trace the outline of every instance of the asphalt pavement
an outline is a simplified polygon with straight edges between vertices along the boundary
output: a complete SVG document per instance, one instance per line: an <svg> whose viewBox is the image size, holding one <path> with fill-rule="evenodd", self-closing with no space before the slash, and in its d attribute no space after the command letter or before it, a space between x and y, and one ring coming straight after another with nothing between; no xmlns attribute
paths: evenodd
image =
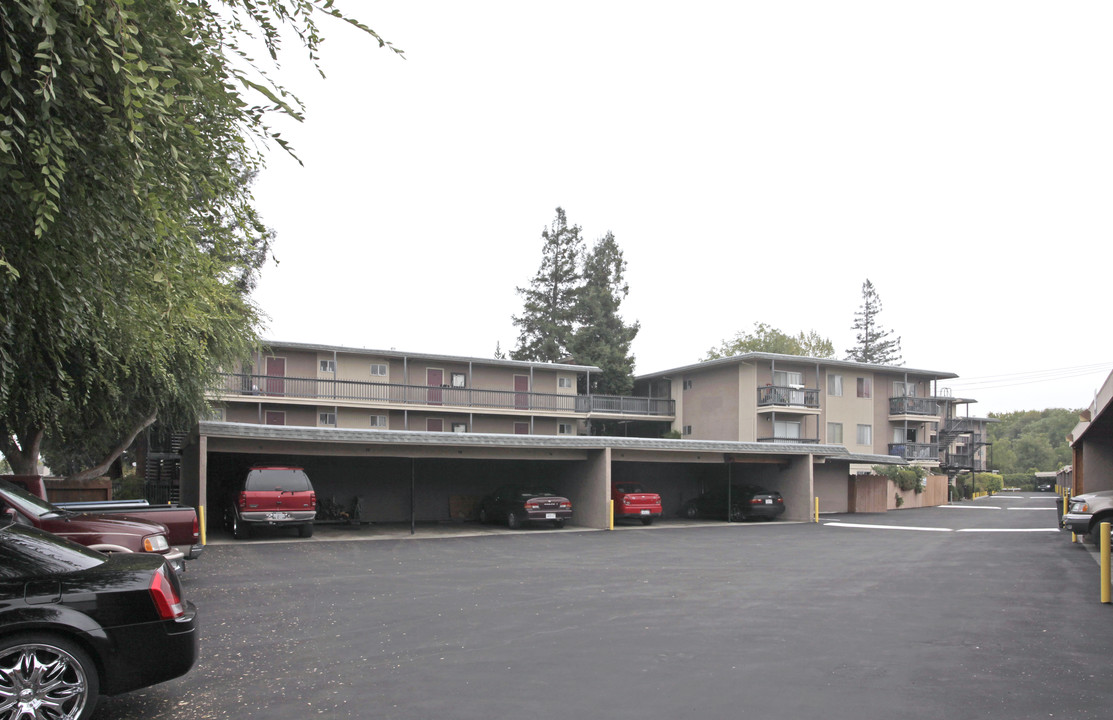
<svg viewBox="0 0 1113 720"><path fill-rule="evenodd" d="M670 521L614 532L565 529L413 536L368 533L364 538L334 538L322 527L310 541L279 537L210 546L184 577L185 595L200 607L202 657L190 675L158 686L101 702L95 720L143 718L376 718L465 720L503 718L821 718L825 719L1104 718L1113 706L1113 607L1102 604L1094 551L1057 529L1054 495L1023 492L945 507L822 517L820 524L777 522L731 524Z"/></svg>

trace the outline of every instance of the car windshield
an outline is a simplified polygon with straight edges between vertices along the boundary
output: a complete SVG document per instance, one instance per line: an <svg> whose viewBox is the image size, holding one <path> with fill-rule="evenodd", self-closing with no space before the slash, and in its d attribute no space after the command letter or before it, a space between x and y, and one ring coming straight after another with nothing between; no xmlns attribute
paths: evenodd
<svg viewBox="0 0 1113 720"><path fill-rule="evenodd" d="M251 471L246 479L245 490L252 491L304 492L311 490L309 479L303 470L296 468L256 468Z"/></svg>
<svg viewBox="0 0 1113 720"><path fill-rule="evenodd" d="M65 573L96 567L106 562L107 556L58 536L23 525L10 524L0 528L0 578L11 579Z"/></svg>
<svg viewBox="0 0 1113 720"><path fill-rule="evenodd" d="M0 481L0 498L7 504L32 517L43 517L49 515L62 515L64 511L14 485L6 481Z"/></svg>
<svg viewBox="0 0 1113 720"><path fill-rule="evenodd" d="M617 485L619 490L624 493L641 493L645 491L640 484L632 483L622 483Z"/></svg>

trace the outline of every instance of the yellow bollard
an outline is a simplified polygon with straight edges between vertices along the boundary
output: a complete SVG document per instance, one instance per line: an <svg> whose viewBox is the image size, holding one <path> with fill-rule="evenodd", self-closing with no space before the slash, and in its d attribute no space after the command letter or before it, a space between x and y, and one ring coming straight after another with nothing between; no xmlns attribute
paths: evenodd
<svg viewBox="0 0 1113 720"><path fill-rule="evenodd" d="M819 499L817 495L815 498L815 503L814 522L819 524Z"/></svg>
<svg viewBox="0 0 1113 720"><path fill-rule="evenodd" d="M614 500L611 498L608 502L609 524L608 530L614 530Z"/></svg>
<svg viewBox="0 0 1113 720"><path fill-rule="evenodd" d="M201 539L201 544L206 546L206 534L205 511L204 505L198 508L199 516L199 523Z"/></svg>
<svg viewBox="0 0 1113 720"><path fill-rule="evenodd" d="M1111 603L1110 570L1110 533L1111 523L1104 522L1099 525L1100 531L1100 551L1101 581L1102 585L1101 590L1101 602L1107 604Z"/></svg>

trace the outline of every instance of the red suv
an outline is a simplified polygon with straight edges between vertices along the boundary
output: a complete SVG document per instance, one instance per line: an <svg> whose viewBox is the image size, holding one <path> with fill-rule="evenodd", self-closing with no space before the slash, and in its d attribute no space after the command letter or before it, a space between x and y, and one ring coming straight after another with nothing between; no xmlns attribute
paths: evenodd
<svg viewBox="0 0 1113 720"><path fill-rule="evenodd" d="M300 537L306 538L312 536L316 509L316 497L311 482L303 469L299 467L260 466L251 468L225 514L226 524L236 539L249 537L253 528L262 526L277 527L297 527Z"/></svg>

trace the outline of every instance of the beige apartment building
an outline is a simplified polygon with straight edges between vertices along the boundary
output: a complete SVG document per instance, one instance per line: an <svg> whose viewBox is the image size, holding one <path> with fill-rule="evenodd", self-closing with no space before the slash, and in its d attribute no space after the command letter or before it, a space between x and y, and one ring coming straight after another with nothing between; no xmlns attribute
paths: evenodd
<svg viewBox="0 0 1113 720"><path fill-rule="evenodd" d="M985 419L961 415L973 400L954 398L938 386L941 381L958 377L955 373L765 353L749 353L643 375L636 378L635 393L676 404L672 429L685 439L741 442L843 445L853 454L892 455L916 464L949 471L986 469ZM868 471L868 466L851 467L851 471Z"/></svg>

